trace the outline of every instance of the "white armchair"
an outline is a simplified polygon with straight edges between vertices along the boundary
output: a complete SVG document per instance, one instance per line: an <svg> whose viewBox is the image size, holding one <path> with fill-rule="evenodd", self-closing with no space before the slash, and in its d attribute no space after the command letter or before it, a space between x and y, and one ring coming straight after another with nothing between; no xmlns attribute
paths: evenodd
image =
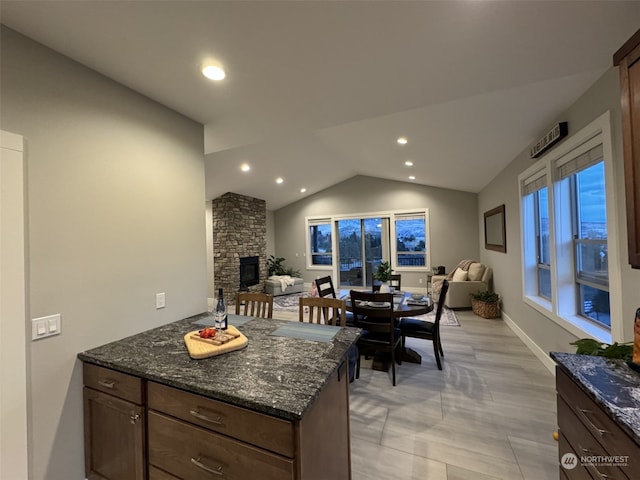
<svg viewBox="0 0 640 480"><path fill-rule="evenodd" d="M445 298L445 306L452 308L471 308L471 294L480 291L492 291L492 268L480 263L471 263L467 271L458 269L450 275L434 275L432 278L432 284L434 292L439 291L439 284L445 279L449 278L449 289Z"/></svg>

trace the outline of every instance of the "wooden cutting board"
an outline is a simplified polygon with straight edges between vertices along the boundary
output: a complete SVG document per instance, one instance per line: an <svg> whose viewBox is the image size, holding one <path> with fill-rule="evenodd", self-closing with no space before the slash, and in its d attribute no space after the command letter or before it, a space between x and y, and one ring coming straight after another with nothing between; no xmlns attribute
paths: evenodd
<svg viewBox="0 0 640 480"><path fill-rule="evenodd" d="M185 344L191 358L196 359L203 359L219 355L244 348L247 344L248 340L235 326L229 325L225 333L233 338L221 344L218 341L200 338L198 330L187 333L184 337Z"/></svg>

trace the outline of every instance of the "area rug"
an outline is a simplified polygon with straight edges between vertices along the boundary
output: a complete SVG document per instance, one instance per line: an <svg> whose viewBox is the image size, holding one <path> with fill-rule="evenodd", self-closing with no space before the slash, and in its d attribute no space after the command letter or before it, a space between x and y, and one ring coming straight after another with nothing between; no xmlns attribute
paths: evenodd
<svg viewBox="0 0 640 480"><path fill-rule="evenodd" d="M454 311L444 306L442 313L440 321L440 326L461 326ZM409 318L414 318L425 321L428 321L432 323L435 321L435 307L434 310L427 314L415 316Z"/></svg>
<svg viewBox="0 0 640 480"><path fill-rule="evenodd" d="M303 292L299 293L285 295L282 295L274 297L273 304L273 310L279 310L286 311L297 312L299 308L299 299L303 297L310 297L312 293L308 292Z"/></svg>
<svg viewBox="0 0 640 480"><path fill-rule="evenodd" d="M302 297L309 297L311 296L310 292L302 292L293 294L277 296L274 299L273 309L284 311L297 312L299 308L299 299ZM459 322L454 311L444 306L440 324L443 326L460 326ZM433 311L427 314L414 316L413 318L434 323L435 319L435 309Z"/></svg>

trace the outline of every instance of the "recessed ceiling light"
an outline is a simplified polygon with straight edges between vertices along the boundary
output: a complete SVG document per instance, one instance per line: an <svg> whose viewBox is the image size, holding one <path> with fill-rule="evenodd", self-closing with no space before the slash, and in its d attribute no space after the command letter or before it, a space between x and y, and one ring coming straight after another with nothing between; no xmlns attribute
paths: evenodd
<svg viewBox="0 0 640 480"><path fill-rule="evenodd" d="M413 175L411 175L407 178L409 178L409 180L415 180L416 177Z"/></svg>
<svg viewBox="0 0 640 480"><path fill-rule="evenodd" d="M300 189L301 194L302 193L305 193L306 191L306 187L305 189L304 187Z"/></svg>
<svg viewBox="0 0 640 480"><path fill-rule="evenodd" d="M397 143L401 145L404 145L408 143L408 140L404 137L400 137L397 139Z"/></svg>
<svg viewBox="0 0 640 480"><path fill-rule="evenodd" d="M275 180L277 184L282 184L284 181L282 177L277 177L279 178L275 178L277 179Z"/></svg>
<svg viewBox="0 0 640 480"><path fill-rule="evenodd" d="M412 161L408 160L404 162L405 167L406 166L410 166L409 167L414 165L414 163Z"/></svg>
<svg viewBox="0 0 640 480"><path fill-rule="evenodd" d="M240 167L243 172L247 172L250 171L251 168L249 164L245 163L243 163Z"/></svg>
<svg viewBox="0 0 640 480"><path fill-rule="evenodd" d="M226 77L226 73L221 67L212 65L207 65L202 68L202 74L209 79L217 81L222 80Z"/></svg>

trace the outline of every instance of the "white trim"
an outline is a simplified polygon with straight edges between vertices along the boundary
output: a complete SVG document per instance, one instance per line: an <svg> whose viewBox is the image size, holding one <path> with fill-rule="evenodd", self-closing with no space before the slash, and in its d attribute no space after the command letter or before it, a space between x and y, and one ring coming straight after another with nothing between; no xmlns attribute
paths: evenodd
<svg viewBox="0 0 640 480"><path fill-rule="evenodd" d="M556 364L553 359L532 340L510 317L503 312L502 317L505 323L523 342L529 349L555 377L555 370Z"/></svg>
<svg viewBox="0 0 640 480"><path fill-rule="evenodd" d="M426 245L425 262L425 267L412 267L406 266L398 267L396 264L396 242L392 240L389 251L391 258L391 264L394 271L401 272L427 272L431 271L431 262L430 215L429 208L425 207L416 207L418 208L384 211L360 213L338 214L305 216L305 236L306 270L331 270L333 278L339 278L339 265L334 256L338 254L337 235L335 231L335 225L337 221L349 219L384 218L389 218L389 223L390 239L396 239L395 224L395 217L410 214L424 215L425 221L425 241ZM323 223L330 223L332 231L332 265L311 265L312 257L310 249L309 227L320 220Z"/></svg>
<svg viewBox="0 0 640 480"><path fill-rule="evenodd" d="M523 301L566 330L580 338L587 335L607 343L625 340L622 319L622 282L620 264L619 237L617 203L617 193L615 187L615 173L611 133L611 121L610 114L608 110L579 131L568 138L564 142L518 176L520 195L524 180L544 169L548 172L549 210L549 222L550 236L553 240L550 246L551 266L551 277L553 296L553 303L542 302L536 297L527 292L527 262L528 246L522 196L520 202L521 234L521 251L524 265L522 279ZM557 163L565 160L568 154L578 154L598 143L602 143L605 169L608 245L611 332L575 315L561 314L562 306L559 300L558 281L558 257L564 253L558 251L558 239L556 215L557 211L556 198L558 191L555 175Z"/></svg>
<svg viewBox="0 0 640 480"><path fill-rule="evenodd" d="M26 215L23 137L12 133L1 131L0 136L0 319L0 478L13 479L29 479L29 467L27 395L27 339L26 328L28 315L26 266L27 244L25 219Z"/></svg>

